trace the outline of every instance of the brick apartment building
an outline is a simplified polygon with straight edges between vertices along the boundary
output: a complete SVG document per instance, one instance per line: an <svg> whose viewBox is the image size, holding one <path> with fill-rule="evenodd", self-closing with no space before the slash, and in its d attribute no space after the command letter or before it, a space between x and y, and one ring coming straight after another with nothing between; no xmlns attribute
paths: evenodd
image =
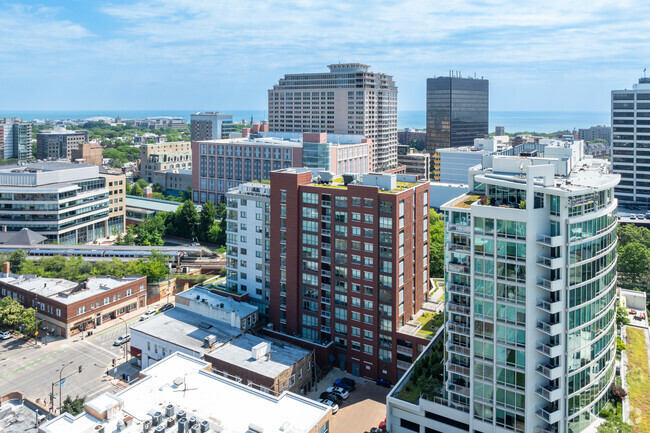
<svg viewBox="0 0 650 433"><path fill-rule="evenodd" d="M6 263L4 273L0 275L0 293L2 297L8 296L19 301L25 307L32 307L36 309L37 317L52 333L66 338L91 329L135 309L146 308L146 276L129 276L122 278L106 276L93 276L85 282L79 283L57 278L44 278L31 275L16 275L8 273L8 263Z"/></svg>
<svg viewBox="0 0 650 433"><path fill-rule="evenodd" d="M73 150L79 149L82 144L88 142L89 135L88 131L82 130L75 131L62 129L58 130L54 130L39 132L37 135L37 152L36 157L43 160L52 159L71 159Z"/></svg>
<svg viewBox="0 0 650 433"><path fill-rule="evenodd" d="M429 183L417 181L415 176L380 173L363 175L362 179L352 176L328 178L327 173L292 168L271 172L271 213L270 320L275 331L330 348L329 362L355 375L372 379L383 378L395 383L398 376L397 363L397 340L407 338L398 332L420 309L428 294L429 210Z"/></svg>

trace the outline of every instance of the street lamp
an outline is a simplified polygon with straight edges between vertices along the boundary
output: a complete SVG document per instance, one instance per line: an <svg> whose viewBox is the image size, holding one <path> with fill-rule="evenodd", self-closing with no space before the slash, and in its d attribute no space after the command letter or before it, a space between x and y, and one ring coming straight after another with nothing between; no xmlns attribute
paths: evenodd
<svg viewBox="0 0 650 433"><path fill-rule="evenodd" d="M59 414L61 413L62 405L62 399L63 401L62 394L62 373L65 368L66 367L74 363L74 361L71 361L66 364L62 364L62 366L60 370L59 369L60 374L59 383L59 401L60 399L59 406Z"/></svg>
<svg viewBox="0 0 650 433"><path fill-rule="evenodd" d="M123 335L128 335L128 325L126 321L121 317L118 317L118 319L122 321L124 323L125 327L125 334ZM130 341L127 341L124 346L124 354L125 362L127 359L127 350L129 342Z"/></svg>

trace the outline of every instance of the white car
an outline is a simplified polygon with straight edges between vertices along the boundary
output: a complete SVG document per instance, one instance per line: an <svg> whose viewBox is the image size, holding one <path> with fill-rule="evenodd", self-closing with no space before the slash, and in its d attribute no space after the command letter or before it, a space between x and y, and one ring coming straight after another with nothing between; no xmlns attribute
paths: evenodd
<svg viewBox="0 0 650 433"><path fill-rule="evenodd" d="M339 408L339 406L335 403L330 400L326 399L318 399L319 402L329 406L332 408L332 413L335 414L338 412Z"/></svg>
<svg viewBox="0 0 650 433"><path fill-rule="evenodd" d="M114 341L113 346L120 346L125 343L129 341L130 341L130 335L128 334L124 334L120 336Z"/></svg>
<svg viewBox="0 0 650 433"><path fill-rule="evenodd" d="M139 320L142 321L146 320L154 316L157 312L156 310L149 310L142 315Z"/></svg>
<svg viewBox="0 0 650 433"><path fill-rule="evenodd" d="M636 214L630 214L629 218L633 220L637 218Z"/></svg>
<svg viewBox="0 0 650 433"><path fill-rule="evenodd" d="M11 338L11 333L8 331L0 331L0 340L6 340Z"/></svg>
<svg viewBox="0 0 650 433"><path fill-rule="evenodd" d="M332 386L332 387L327 388L327 392L336 394L343 398L343 399L347 399L349 396L349 392L341 387Z"/></svg>

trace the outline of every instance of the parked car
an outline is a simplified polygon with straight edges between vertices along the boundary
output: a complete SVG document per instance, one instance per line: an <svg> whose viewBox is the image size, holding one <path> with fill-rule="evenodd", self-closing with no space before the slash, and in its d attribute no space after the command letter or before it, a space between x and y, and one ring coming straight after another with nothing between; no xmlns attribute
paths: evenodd
<svg viewBox="0 0 650 433"><path fill-rule="evenodd" d="M339 378L335 380L334 385L345 389L349 391L354 391L356 387L356 381L352 379L346 378Z"/></svg>
<svg viewBox="0 0 650 433"><path fill-rule="evenodd" d="M639 220L643 220L645 219L645 215L643 214L638 214L637 216Z"/></svg>
<svg viewBox="0 0 650 433"><path fill-rule="evenodd" d="M338 412L339 408L339 406L335 403L332 401L328 399L318 399L319 402L329 406L332 408L332 413L335 414Z"/></svg>
<svg viewBox="0 0 650 433"><path fill-rule="evenodd" d="M389 381L385 379L380 378L376 380L377 385L378 385L386 387L390 387L391 385L390 381Z"/></svg>
<svg viewBox="0 0 650 433"><path fill-rule="evenodd" d="M143 321L148 319L154 316L157 312L156 310L150 310L146 312L140 317L140 321Z"/></svg>
<svg viewBox="0 0 650 433"><path fill-rule="evenodd" d="M349 392L343 388L341 387L334 386L327 388L327 392L339 395L344 399L347 399L349 396Z"/></svg>
<svg viewBox="0 0 650 433"><path fill-rule="evenodd" d="M637 215L635 214L630 214L629 218L633 220L637 218Z"/></svg>
<svg viewBox="0 0 650 433"><path fill-rule="evenodd" d="M0 340L4 340L3 341L11 338L11 333L8 331L0 331Z"/></svg>
<svg viewBox="0 0 650 433"><path fill-rule="evenodd" d="M168 303L164 305L157 311L164 312L172 308L174 308L174 304L170 303Z"/></svg>
<svg viewBox="0 0 650 433"><path fill-rule="evenodd" d="M340 405L343 399L340 395L335 394L327 392L324 392L320 394L320 399L324 399L333 401L335 403Z"/></svg>
<svg viewBox="0 0 650 433"><path fill-rule="evenodd" d="M130 335L128 334L124 334L120 336L114 341L113 346L121 346L121 345L126 343L126 342L130 341Z"/></svg>

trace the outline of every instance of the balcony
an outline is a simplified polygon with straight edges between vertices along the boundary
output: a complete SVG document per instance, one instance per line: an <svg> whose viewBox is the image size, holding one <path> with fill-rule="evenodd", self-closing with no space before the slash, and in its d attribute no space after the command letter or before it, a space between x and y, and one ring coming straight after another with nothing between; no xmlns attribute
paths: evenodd
<svg viewBox="0 0 650 433"><path fill-rule="evenodd" d="M537 264L548 269L558 269L562 267L563 265L562 258L558 257L559 258L553 258L542 256L537 256Z"/></svg>
<svg viewBox="0 0 650 433"><path fill-rule="evenodd" d="M396 360L396 366L404 370L408 370L412 365L412 363L400 360Z"/></svg>
<svg viewBox="0 0 650 433"><path fill-rule="evenodd" d="M448 383L447 387L448 391L463 395L469 397L470 393L470 388L466 386L458 384L450 383Z"/></svg>
<svg viewBox="0 0 650 433"><path fill-rule="evenodd" d="M471 329L467 326L455 323L450 323L447 325L447 329L452 332L461 333L461 334L470 335Z"/></svg>
<svg viewBox="0 0 650 433"><path fill-rule="evenodd" d="M469 226L460 225L456 224L451 224L447 226L447 231L451 231L455 232L464 233L468 234L471 233L471 227Z"/></svg>
<svg viewBox="0 0 650 433"><path fill-rule="evenodd" d="M535 429L535 433L558 433L558 431L556 427L546 426L536 426Z"/></svg>
<svg viewBox="0 0 650 433"><path fill-rule="evenodd" d="M327 256L322 256L321 258L321 262L326 263L331 263L331 257Z"/></svg>
<svg viewBox="0 0 650 433"><path fill-rule="evenodd" d="M448 301L446 307L448 312L454 312L466 315L471 315L471 310L469 306L466 306L452 302L453 301Z"/></svg>
<svg viewBox="0 0 650 433"><path fill-rule="evenodd" d="M331 305L331 298L329 297L321 297L321 302L324 304Z"/></svg>
<svg viewBox="0 0 650 433"><path fill-rule="evenodd" d="M331 207L331 201L329 200L322 200L321 203L322 206L325 207Z"/></svg>
<svg viewBox="0 0 650 433"><path fill-rule="evenodd" d="M329 327L325 326L321 326L321 332L328 333L328 334L331 333L331 329Z"/></svg>
<svg viewBox="0 0 650 433"><path fill-rule="evenodd" d="M465 245L449 243L447 246L448 251L458 252L463 253L467 253L468 255L471 251L471 247L469 245Z"/></svg>
<svg viewBox="0 0 650 433"><path fill-rule="evenodd" d="M330 312L329 312L322 310L321 313L321 317L326 318L331 318L331 316Z"/></svg>
<svg viewBox="0 0 650 433"><path fill-rule="evenodd" d="M331 277L331 271L325 270L321 270L321 276L326 277Z"/></svg>
<svg viewBox="0 0 650 433"><path fill-rule="evenodd" d="M322 242L321 244L321 248L327 250L331 250L331 244L329 243Z"/></svg>
<svg viewBox="0 0 650 433"><path fill-rule="evenodd" d="M558 323L550 322L542 320L537 320L537 329L541 331L550 336L559 335L562 331L562 324Z"/></svg>
<svg viewBox="0 0 650 433"><path fill-rule="evenodd" d="M331 286L330 284L322 283L320 287L321 287L322 290L331 291Z"/></svg>
<svg viewBox="0 0 650 433"><path fill-rule="evenodd" d="M538 386L536 389L536 393L550 403L552 403L560 399L562 395L562 392L559 387L555 387L548 385L546 386Z"/></svg>
<svg viewBox="0 0 650 433"><path fill-rule="evenodd" d="M412 348L405 347L403 346L397 345L396 348L396 352L400 354L408 356L412 356L413 355L413 351Z"/></svg>
<svg viewBox="0 0 650 433"><path fill-rule="evenodd" d="M327 215L323 215L321 219L324 222L331 222L331 216Z"/></svg>
<svg viewBox="0 0 650 433"><path fill-rule="evenodd" d="M470 274L470 266L468 265L456 263L449 263L447 266L448 271L458 273Z"/></svg>
<svg viewBox="0 0 650 433"><path fill-rule="evenodd" d="M469 377L470 375L470 371L469 367L465 367L460 365L454 364L453 362L449 362L446 367L447 371L459 374L462 374Z"/></svg>
<svg viewBox="0 0 650 433"><path fill-rule="evenodd" d="M322 235L327 236L331 236L331 230L323 229L322 228L321 233Z"/></svg>
<svg viewBox="0 0 650 433"><path fill-rule="evenodd" d="M562 374L562 370L560 366L555 366L548 364L537 364L536 370L539 374L549 380L554 380L559 378Z"/></svg>
<svg viewBox="0 0 650 433"><path fill-rule="evenodd" d="M553 280L549 280L544 278L539 278L537 282L537 286L545 290L554 292L562 289L564 283L562 279Z"/></svg>
<svg viewBox="0 0 650 433"><path fill-rule="evenodd" d="M539 235L537 239L537 243L544 246L551 247L555 247L563 245L564 241L564 237L561 235L552 236L546 235Z"/></svg>
<svg viewBox="0 0 650 433"><path fill-rule="evenodd" d="M561 355L563 351L562 346L558 343L552 344L542 343L537 345L536 350L540 353L550 358L554 358Z"/></svg>
<svg viewBox="0 0 650 433"><path fill-rule="evenodd" d="M561 312L563 308L563 304L561 300L554 301L546 300L548 299L537 298L537 308L549 314L553 314Z"/></svg>
<svg viewBox="0 0 650 433"><path fill-rule="evenodd" d="M448 351L466 356L470 356L471 352L469 348L450 342L448 342L447 345L447 349Z"/></svg>
<svg viewBox="0 0 650 433"><path fill-rule="evenodd" d="M456 293L460 294L469 295L470 293L470 289L468 286L457 284L451 283L447 285L446 286L446 290L450 292L451 293Z"/></svg>
<svg viewBox="0 0 650 433"><path fill-rule="evenodd" d="M538 409L535 414L541 419L549 424L553 424L560 421L562 418L561 412L559 408L555 408L551 406L546 406L548 407Z"/></svg>

